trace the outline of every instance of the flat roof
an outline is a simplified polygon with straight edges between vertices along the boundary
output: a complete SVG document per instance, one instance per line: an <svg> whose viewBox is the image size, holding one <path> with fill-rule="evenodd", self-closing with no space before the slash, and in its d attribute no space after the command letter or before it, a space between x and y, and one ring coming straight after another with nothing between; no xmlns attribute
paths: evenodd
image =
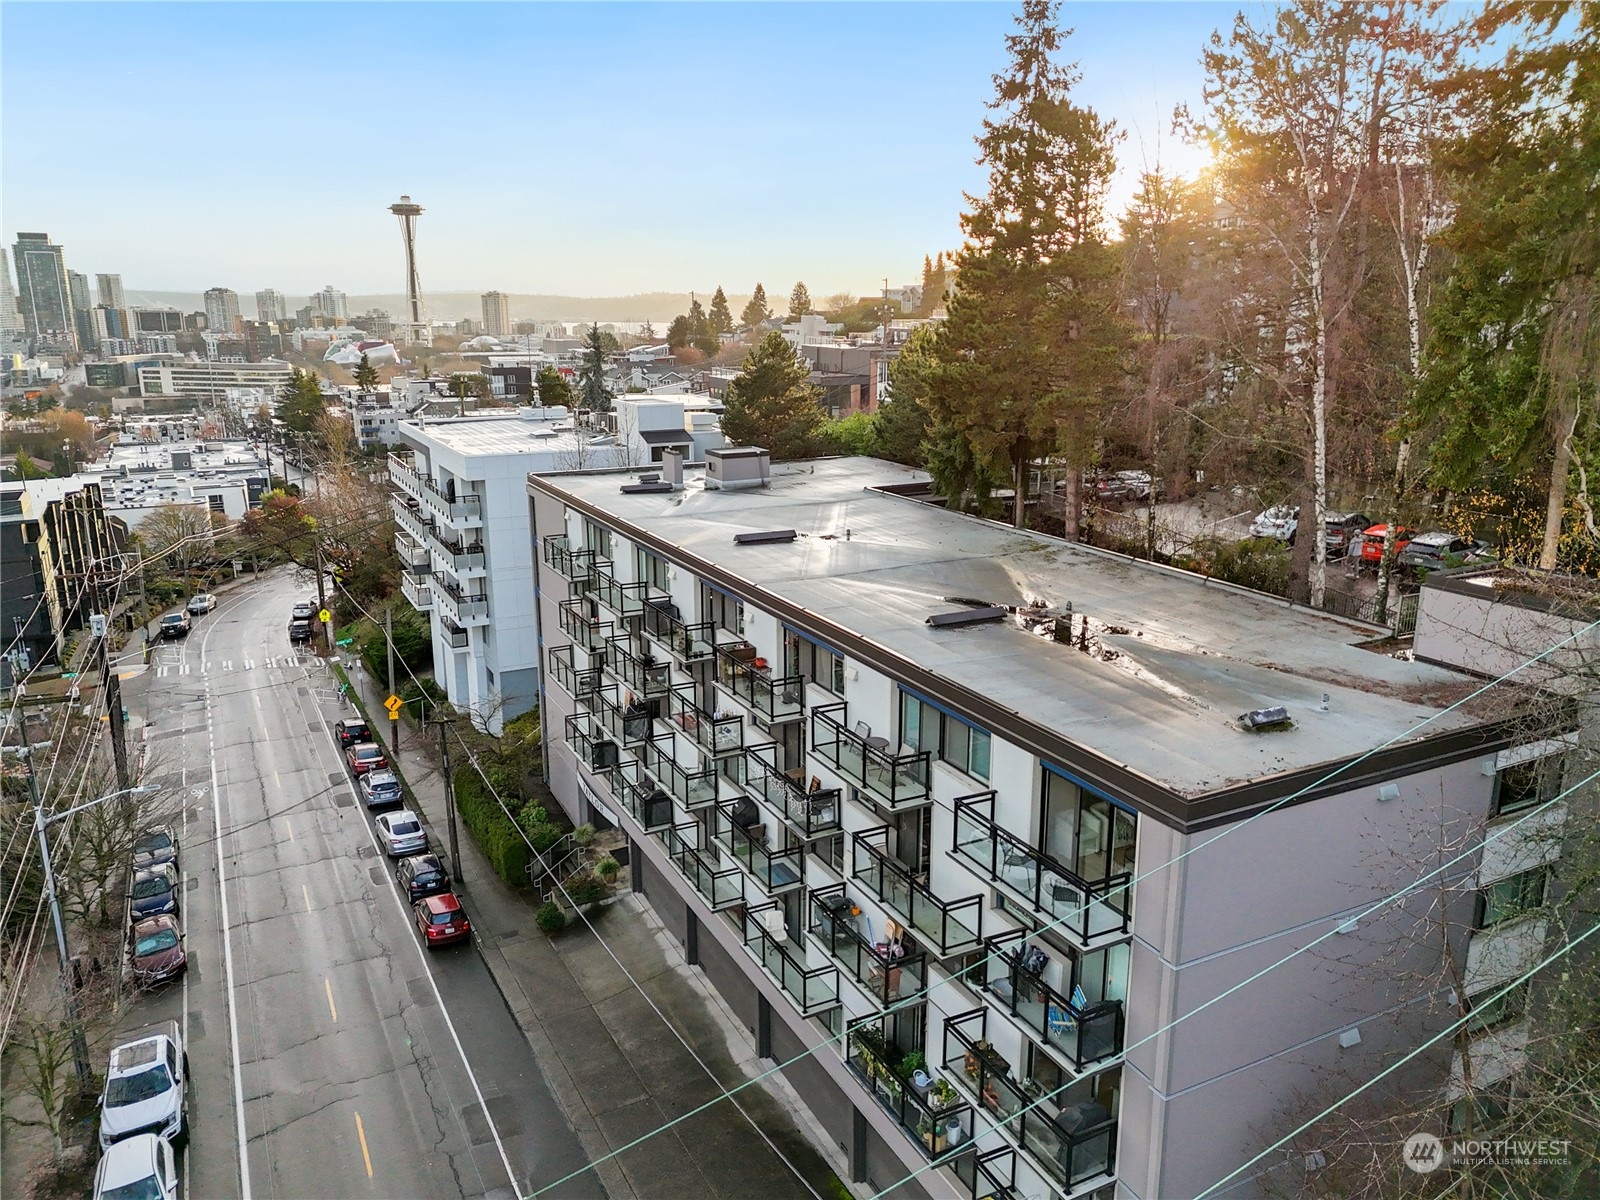
<svg viewBox="0 0 1600 1200"><path fill-rule="evenodd" d="M1291 790L1275 777L1338 764L1434 717L1405 743L1415 759L1417 742L1482 730L1484 717L1446 708L1479 685L1465 674L1359 647L1379 635L1374 627L1303 609L1178 570L979 520L875 489L926 482L926 473L868 458L843 458L774 465L769 487L731 491L705 490L703 469L688 468L682 492L622 494L626 472L563 473L530 477L529 488L547 491L673 556L712 579L719 573L758 604L771 597L781 618L857 657L881 660L909 685L949 680L968 714L1005 730L1037 728L1052 734L1035 745L1072 744L1121 769L1100 778L1147 781L1188 800L1247 785L1268 798ZM935 629L926 619L973 603L1026 607L1038 601L1059 612L1070 604L1075 631L1087 620L1089 651L1060 643L1014 614L992 623ZM1286 706L1292 728L1251 734L1238 725L1242 712ZM783 528L799 531L790 543L735 545L735 534ZM1353 787L1354 774L1324 790Z"/></svg>

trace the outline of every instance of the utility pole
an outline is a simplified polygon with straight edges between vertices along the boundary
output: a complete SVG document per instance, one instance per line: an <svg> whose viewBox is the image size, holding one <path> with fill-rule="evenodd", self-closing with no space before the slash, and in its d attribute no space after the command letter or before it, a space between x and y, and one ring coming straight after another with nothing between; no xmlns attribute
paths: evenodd
<svg viewBox="0 0 1600 1200"><path fill-rule="evenodd" d="M130 786L120 681L110 657L110 614L103 609L103 597L96 563L91 576L96 608L100 610L99 647L99 661L110 729L118 789L127 790Z"/></svg>
<svg viewBox="0 0 1600 1200"><path fill-rule="evenodd" d="M434 720L439 729L441 754L451 861L455 882L459 884L464 882L459 852L453 781L450 765L447 734L449 722L448 718L439 717Z"/></svg>
<svg viewBox="0 0 1600 1200"><path fill-rule="evenodd" d="M395 696L394 646L392 636L392 605L384 610L384 627L387 655L388 677L388 696ZM391 723L391 731L392 747L398 757L400 736L400 724L397 713L393 713Z"/></svg>

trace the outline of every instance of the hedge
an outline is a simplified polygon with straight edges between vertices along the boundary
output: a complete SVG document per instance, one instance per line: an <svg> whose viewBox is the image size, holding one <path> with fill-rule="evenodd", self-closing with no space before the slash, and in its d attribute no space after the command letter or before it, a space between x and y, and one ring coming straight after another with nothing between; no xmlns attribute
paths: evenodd
<svg viewBox="0 0 1600 1200"><path fill-rule="evenodd" d="M521 833L494 798L488 794L476 771L469 765L458 768L454 774L455 801L461 820L498 875L511 886L524 886L527 882L528 849Z"/></svg>

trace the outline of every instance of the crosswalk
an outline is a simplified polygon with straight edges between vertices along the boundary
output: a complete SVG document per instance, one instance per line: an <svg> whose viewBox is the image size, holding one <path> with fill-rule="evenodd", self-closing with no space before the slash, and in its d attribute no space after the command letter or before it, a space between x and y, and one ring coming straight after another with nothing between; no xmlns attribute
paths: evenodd
<svg viewBox="0 0 1600 1200"><path fill-rule="evenodd" d="M302 661L295 655L273 656L258 660L247 658L239 660L202 660L194 663L181 658L157 659L154 673L158 677L198 675L202 676L235 671L249 671L261 668L287 667Z"/></svg>

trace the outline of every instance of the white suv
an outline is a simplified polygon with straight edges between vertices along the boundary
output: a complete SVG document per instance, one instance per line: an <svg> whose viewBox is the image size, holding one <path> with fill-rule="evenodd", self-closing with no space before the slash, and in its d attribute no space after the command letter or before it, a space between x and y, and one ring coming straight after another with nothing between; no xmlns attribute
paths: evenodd
<svg viewBox="0 0 1600 1200"><path fill-rule="evenodd" d="M99 1141L103 1151L122 1139L148 1132L178 1142L187 1136L186 1096L187 1062L177 1022L169 1021L154 1025L112 1049L101 1106Z"/></svg>

